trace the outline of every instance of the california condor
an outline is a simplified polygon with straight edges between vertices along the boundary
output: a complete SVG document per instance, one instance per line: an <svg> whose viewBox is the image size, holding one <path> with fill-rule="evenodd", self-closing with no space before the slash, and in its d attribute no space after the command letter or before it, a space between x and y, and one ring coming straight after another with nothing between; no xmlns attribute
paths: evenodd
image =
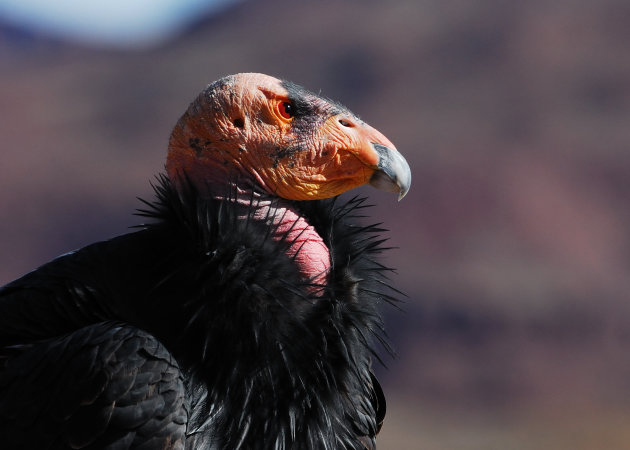
<svg viewBox="0 0 630 450"><path fill-rule="evenodd" d="M372 449L386 410L382 391L371 369L375 343L384 340L379 304L393 300L385 266L377 260L384 247L378 226L356 224L365 207L362 199L335 200L336 195L366 183L405 196L411 180L409 167L390 141L342 106L288 82L260 74L236 74L213 82L197 97L177 123L170 138L166 170L154 184L156 197L138 210L145 223L131 233L91 245L57 258L0 289L0 446L4 449Z"/></svg>

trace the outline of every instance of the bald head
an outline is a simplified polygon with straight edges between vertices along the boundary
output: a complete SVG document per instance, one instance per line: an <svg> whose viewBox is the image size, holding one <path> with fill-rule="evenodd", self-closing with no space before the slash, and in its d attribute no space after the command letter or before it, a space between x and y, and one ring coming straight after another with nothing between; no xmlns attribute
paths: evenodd
<svg viewBox="0 0 630 450"><path fill-rule="evenodd" d="M324 99L296 85L262 74L245 73L228 76L209 85L193 102L178 122L171 135L166 168L169 176L176 183L185 177L202 189L207 186L224 185L231 179L248 182L261 188L274 195L291 200L306 200L332 197L357 186L372 182L375 186L404 195L409 188L410 176L409 167L390 141L342 106Z"/></svg>

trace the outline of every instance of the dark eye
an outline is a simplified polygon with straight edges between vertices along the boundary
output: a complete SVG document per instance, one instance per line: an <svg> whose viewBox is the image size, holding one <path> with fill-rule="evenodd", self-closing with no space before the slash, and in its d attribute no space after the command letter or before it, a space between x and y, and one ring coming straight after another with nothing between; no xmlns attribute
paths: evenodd
<svg viewBox="0 0 630 450"><path fill-rule="evenodd" d="M286 119L291 119L294 115L294 109L293 105L289 102L282 102L278 104L278 109L281 116Z"/></svg>

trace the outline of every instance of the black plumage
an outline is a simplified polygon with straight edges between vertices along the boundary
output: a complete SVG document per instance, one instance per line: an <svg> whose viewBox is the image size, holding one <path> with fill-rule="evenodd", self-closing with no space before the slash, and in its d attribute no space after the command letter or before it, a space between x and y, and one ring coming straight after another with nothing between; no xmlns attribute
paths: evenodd
<svg viewBox="0 0 630 450"><path fill-rule="evenodd" d="M157 200L147 203L141 213L149 223L138 231L89 246L52 261L0 290L0 441L12 448L119 448L278 448L348 449L371 448L384 414L384 398L371 369L375 340L384 341L378 306L391 300L386 267L376 260L383 247L380 228L354 223L365 207L363 199L293 202L299 212L310 221L331 251L330 282L317 293L298 275L286 250L287 243L271 239L270 226L251 218L256 201L252 196L250 207L235 203L229 194L219 201L200 196L192 185L176 191L165 176L156 183Z"/></svg>

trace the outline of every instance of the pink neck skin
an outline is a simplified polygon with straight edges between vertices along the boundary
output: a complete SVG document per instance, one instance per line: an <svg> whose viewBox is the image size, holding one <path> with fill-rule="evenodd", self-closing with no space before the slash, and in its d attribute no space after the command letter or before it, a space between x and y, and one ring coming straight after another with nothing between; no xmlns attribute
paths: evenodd
<svg viewBox="0 0 630 450"><path fill-rule="evenodd" d="M327 275L330 268L330 255L327 247L312 225L307 222L305 218L297 214L293 207L285 202L273 205L264 205L264 201L258 206L255 216L263 220L269 214L269 219L276 228L272 238L277 241L285 241L291 243L286 254L293 258L303 279L308 280L314 284L325 284L327 280Z"/></svg>
<svg viewBox="0 0 630 450"><path fill-rule="evenodd" d="M274 226L275 230L271 237L276 241L285 241L290 244L286 254L294 260L300 274L304 280L316 285L322 285L326 284L331 264L329 251L323 240L313 227L302 217L298 213L290 202L270 194L264 193L253 188L253 185L262 185L268 193L269 191L264 184L264 180L255 173L250 173L237 166L228 167L211 160L205 160L202 169L195 170L199 165L194 163L191 170L186 171L198 188L203 191L208 188L215 192L225 192L226 180L235 180L238 186L236 202L248 210L255 209L254 217L258 220L266 221L269 226ZM177 182L178 173L175 167L169 165L167 160L167 169L169 176ZM309 293L319 295L323 292L320 288L314 287L309 289ZM222 199L226 198L215 194L215 198Z"/></svg>
<svg viewBox="0 0 630 450"><path fill-rule="evenodd" d="M258 220L265 221L270 226L274 226L275 232L271 235L274 240L279 242L284 240L290 244L286 255L293 258L303 279L317 285L324 285L327 281L331 263L329 250L322 239L313 226L309 224L303 216L299 215L291 204L285 200L275 198L271 199L263 194L239 189L237 195L236 202L249 209L255 208L254 217ZM313 294L320 295L322 291L316 287L308 290Z"/></svg>

